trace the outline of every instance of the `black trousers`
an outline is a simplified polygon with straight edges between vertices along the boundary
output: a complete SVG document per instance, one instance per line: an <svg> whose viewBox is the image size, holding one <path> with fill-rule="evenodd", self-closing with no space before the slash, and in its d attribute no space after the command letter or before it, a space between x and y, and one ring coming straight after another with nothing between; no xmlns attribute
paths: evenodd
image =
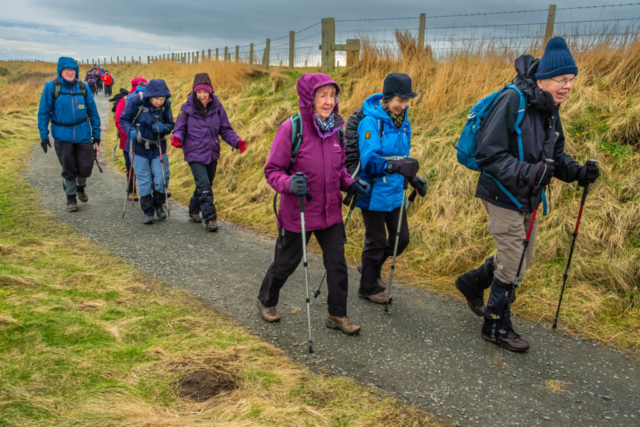
<svg viewBox="0 0 640 427"><path fill-rule="evenodd" d="M324 266L327 272L328 302L328 311L330 315L341 317L347 314L346 308L348 291L348 277L343 242L345 235L343 224L339 223L325 229L306 232L307 244L312 234L314 234L322 250ZM290 275L296 270L303 256L302 247L302 234L286 231L284 235L280 232L276 244L274 260L269 267L263 280L258 298L265 307L273 307L278 304L280 290L284 285ZM302 283L298 289L301 305L304 300L305 290Z"/></svg>
<svg viewBox="0 0 640 427"><path fill-rule="evenodd" d="M105 96L108 97L112 96L112 85L106 85L105 83L104 87L105 91Z"/></svg>
<svg viewBox="0 0 640 427"><path fill-rule="evenodd" d="M196 162L189 162L190 167L195 181L196 187L190 201L189 208L189 212L193 214L201 212L204 221L213 220L217 220L217 215L212 190L212 184L215 177L217 166L217 160L213 160L211 163L207 164Z"/></svg>
<svg viewBox="0 0 640 427"><path fill-rule="evenodd" d="M97 88L95 84L93 85L89 85L91 91L94 96L97 94Z"/></svg>
<svg viewBox="0 0 640 427"><path fill-rule="evenodd" d="M68 180L74 180L77 178L87 178L91 175L94 161L94 146L90 143L73 143L61 141L56 141L54 145L57 156L62 167L62 177Z"/></svg>
<svg viewBox="0 0 640 427"><path fill-rule="evenodd" d="M366 296L374 295L383 291L376 281L380 277L382 266L387 259L393 256L396 235L401 207L389 212L381 212L361 209L365 227L365 241L361 259L362 263L362 270L359 293ZM401 255L408 245L410 240L408 224L405 209L403 215L397 251L397 255Z"/></svg>

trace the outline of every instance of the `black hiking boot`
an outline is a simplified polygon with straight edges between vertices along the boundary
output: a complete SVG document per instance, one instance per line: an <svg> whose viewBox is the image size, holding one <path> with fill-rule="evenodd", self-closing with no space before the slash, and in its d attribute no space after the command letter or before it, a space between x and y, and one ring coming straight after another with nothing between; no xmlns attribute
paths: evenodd
<svg viewBox="0 0 640 427"><path fill-rule="evenodd" d="M484 290L490 287L493 280L494 270L494 257L492 256L485 260L484 264L478 268L461 275L455 281L455 285L459 292L464 296L471 311L478 316L484 316L486 310L484 303Z"/></svg>
<svg viewBox="0 0 640 427"><path fill-rule="evenodd" d="M67 208L68 212L74 212L78 211L78 207L77 202L76 195L67 195Z"/></svg>
<svg viewBox="0 0 640 427"><path fill-rule="evenodd" d="M202 218L200 214L201 213L191 213L189 214L190 220L191 222L198 223L202 223Z"/></svg>
<svg viewBox="0 0 640 427"><path fill-rule="evenodd" d="M530 347L529 343L523 339L511 328L502 329L498 331L492 336L490 332L487 334L484 325L482 331L482 338L487 341L499 346L510 351L519 353L526 352Z"/></svg>
<svg viewBox="0 0 640 427"><path fill-rule="evenodd" d="M85 186L77 186L77 197L80 201L84 203L88 202L88 197L85 192Z"/></svg>

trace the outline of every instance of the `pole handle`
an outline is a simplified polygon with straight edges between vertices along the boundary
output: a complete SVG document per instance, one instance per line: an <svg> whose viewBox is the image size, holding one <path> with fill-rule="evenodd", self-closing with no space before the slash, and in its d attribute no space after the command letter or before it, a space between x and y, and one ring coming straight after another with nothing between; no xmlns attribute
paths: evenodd
<svg viewBox="0 0 640 427"><path fill-rule="evenodd" d="M415 200L418 194L418 192L416 188L411 194L408 199L410 203L413 203Z"/></svg>

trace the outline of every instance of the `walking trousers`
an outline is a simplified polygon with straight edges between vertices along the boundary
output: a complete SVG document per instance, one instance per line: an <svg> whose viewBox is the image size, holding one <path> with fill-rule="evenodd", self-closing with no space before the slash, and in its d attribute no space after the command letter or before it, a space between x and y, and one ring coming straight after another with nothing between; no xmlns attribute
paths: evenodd
<svg viewBox="0 0 640 427"><path fill-rule="evenodd" d="M324 266L327 272L328 301L328 311L330 315L341 317L347 314L346 308L348 291L348 275L343 242L345 235L343 224L341 222L324 229L306 232L306 244L313 233L322 249ZM291 274L296 270L303 256L302 247L302 234L288 231L280 231L276 244L274 260L269 267L263 280L258 298L265 307L273 307L278 304L280 291ZM299 298L301 305L305 299L304 283L300 283L295 292L301 296Z"/></svg>
<svg viewBox="0 0 640 427"><path fill-rule="evenodd" d="M205 222L211 220L217 220L217 215L212 190L212 184L215 177L217 166L217 160L213 160L211 163L207 164L196 162L188 162L193 175L196 187L190 200L189 209L189 214L196 214L202 211L202 217Z"/></svg>
<svg viewBox="0 0 640 427"><path fill-rule="evenodd" d="M389 212L383 212L361 209L365 227L365 241L361 259L362 269L359 293L364 296L374 295L384 291L378 284L382 266L387 259L393 255L401 207ZM397 255L401 255L410 242L410 238L406 212L404 208L397 251Z"/></svg>
<svg viewBox="0 0 640 427"><path fill-rule="evenodd" d="M94 148L92 143L73 143L61 141L55 141L54 145L57 156L62 169L63 186L66 194L70 196L76 195L77 187L85 187L87 178L92 174L94 155Z"/></svg>

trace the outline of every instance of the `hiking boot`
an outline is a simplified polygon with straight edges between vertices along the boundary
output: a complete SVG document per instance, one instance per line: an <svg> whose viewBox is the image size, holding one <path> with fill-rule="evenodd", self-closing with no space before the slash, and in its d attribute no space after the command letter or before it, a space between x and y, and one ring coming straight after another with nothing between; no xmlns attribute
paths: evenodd
<svg viewBox="0 0 640 427"><path fill-rule="evenodd" d="M511 329L507 330L508 331L500 330L499 333L494 337L492 337L482 332L482 338L505 349L510 351L519 353L526 352L530 347L529 343L520 337L521 336Z"/></svg>
<svg viewBox="0 0 640 427"><path fill-rule="evenodd" d="M455 281L455 285L458 290L465 298L468 306L474 314L481 317L485 315L485 311L486 311L483 299L476 296L472 296L465 292L465 288L462 281L467 273L458 277Z"/></svg>
<svg viewBox="0 0 640 427"><path fill-rule="evenodd" d="M388 289L387 288L387 285L385 281L379 276L378 275L377 282L378 286L384 290ZM360 274L362 274L362 264L358 265L357 269Z"/></svg>
<svg viewBox="0 0 640 427"><path fill-rule="evenodd" d="M68 212L74 212L78 211L78 207L77 202L76 195L70 196L68 194L67 199L67 208Z"/></svg>
<svg viewBox="0 0 640 427"><path fill-rule="evenodd" d="M214 232L218 231L218 226L216 220L209 220L205 222L206 228L207 231Z"/></svg>
<svg viewBox="0 0 640 427"><path fill-rule="evenodd" d="M144 213L143 222L145 224L153 224L154 222L154 217L153 213Z"/></svg>
<svg viewBox="0 0 640 427"><path fill-rule="evenodd" d="M128 193L128 197L129 201L133 202L137 202L138 200L138 195L136 193L130 192L132 193Z"/></svg>
<svg viewBox="0 0 640 427"><path fill-rule="evenodd" d="M327 327L333 329L340 329L344 333L348 335L354 335L360 333L361 327L351 322L347 316L341 317L327 315L326 324Z"/></svg>
<svg viewBox="0 0 640 427"><path fill-rule="evenodd" d="M156 209L156 215L160 220L164 220L168 217L167 216L162 207Z"/></svg>
<svg viewBox="0 0 640 427"><path fill-rule="evenodd" d="M202 218L200 214L201 213L191 213L189 214L191 222L198 223L202 223Z"/></svg>
<svg viewBox="0 0 640 427"><path fill-rule="evenodd" d="M392 303L392 297L387 297L387 292L383 291L376 294L367 296L362 294L358 291L358 295L360 298L367 299L372 302L379 304L386 304L388 299L388 303Z"/></svg>
<svg viewBox="0 0 640 427"><path fill-rule="evenodd" d="M260 310L263 319L268 322L270 323L277 322L280 320L280 315L279 315L275 306L270 308L266 307L258 300L257 305Z"/></svg>
<svg viewBox="0 0 640 427"><path fill-rule="evenodd" d="M80 201L84 203L88 202L88 197L85 192L84 189L86 187L77 186L77 197Z"/></svg>

